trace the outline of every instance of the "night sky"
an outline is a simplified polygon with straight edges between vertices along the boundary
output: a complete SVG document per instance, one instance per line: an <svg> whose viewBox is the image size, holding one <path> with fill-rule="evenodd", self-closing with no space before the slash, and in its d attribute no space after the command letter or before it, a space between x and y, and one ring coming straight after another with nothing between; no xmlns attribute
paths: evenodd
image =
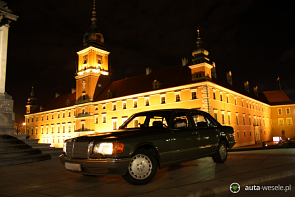
<svg viewBox="0 0 295 197"><path fill-rule="evenodd" d="M196 48L197 34L197 29L199 25L204 48L209 51L209 58L216 63L217 77L225 78L227 72L232 70L233 78L233 83L243 86L243 82L249 81L251 90L257 84L259 91L278 90L279 86L277 79L280 75L282 90L295 102L295 79L294 75L295 57L295 26L294 1L230 0L185 0L179 1L173 0L154 0L142 1L130 0L126 1L112 0L96 0L97 24L104 37L107 50L111 52L109 57L112 75L112 81L145 73L145 67L151 67L153 71L180 65L182 58L188 58L191 65L192 51ZM15 104L14 109L16 116L22 116L25 112L25 106L33 84L35 95L40 105L46 99L54 97L56 92L63 94L70 93L71 88L75 88L75 76L77 56L76 52L83 48L83 35L89 29L91 22L93 0L6 0L8 7L14 14L19 16L17 22L11 24L9 35L6 81L6 92L12 96Z"/></svg>

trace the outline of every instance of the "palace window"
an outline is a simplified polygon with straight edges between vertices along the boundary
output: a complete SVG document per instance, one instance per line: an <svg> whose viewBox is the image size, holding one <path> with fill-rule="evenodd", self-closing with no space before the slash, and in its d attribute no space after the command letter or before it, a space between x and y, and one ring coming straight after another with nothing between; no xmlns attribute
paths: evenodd
<svg viewBox="0 0 295 197"><path fill-rule="evenodd" d="M239 125L239 121L238 112L236 112L236 124Z"/></svg>
<svg viewBox="0 0 295 197"><path fill-rule="evenodd" d="M113 111L116 111L116 102L114 102L112 103L113 107Z"/></svg>
<svg viewBox="0 0 295 197"><path fill-rule="evenodd" d="M243 125L246 125L245 120L245 114L243 114Z"/></svg>
<svg viewBox="0 0 295 197"><path fill-rule="evenodd" d="M192 90L191 93L192 99L197 99L197 90Z"/></svg>
<svg viewBox="0 0 295 197"><path fill-rule="evenodd" d="M249 115L249 125L251 125L251 115Z"/></svg>
<svg viewBox="0 0 295 197"><path fill-rule="evenodd" d="M145 97L145 106L149 106L149 97Z"/></svg>
<svg viewBox="0 0 295 197"><path fill-rule="evenodd" d="M228 111L227 114L228 112L228 123L230 126L231 122L231 112Z"/></svg>
<svg viewBox="0 0 295 197"><path fill-rule="evenodd" d="M246 137L246 130L244 130L244 137Z"/></svg>
<svg viewBox="0 0 295 197"><path fill-rule="evenodd" d="M102 123L106 123L106 114L102 114Z"/></svg>
<svg viewBox="0 0 295 197"><path fill-rule="evenodd" d="M278 125L284 125L284 119L282 118L278 118Z"/></svg>
<svg viewBox="0 0 295 197"><path fill-rule="evenodd" d="M126 101L122 101L122 108L125 109L126 109Z"/></svg>
<svg viewBox="0 0 295 197"><path fill-rule="evenodd" d="M65 118L65 112L63 112L63 118Z"/></svg>
<svg viewBox="0 0 295 197"><path fill-rule="evenodd" d="M117 130L117 118L112 118L112 128L113 130Z"/></svg>
<svg viewBox="0 0 295 197"><path fill-rule="evenodd" d="M249 135L251 138L251 130L249 130Z"/></svg>
<svg viewBox="0 0 295 197"><path fill-rule="evenodd" d="M214 109L214 117L216 120L217 122L217 114L218 110L216 109Z"/></svg>
<svg viewBox="0 0 295 197"><path fill-rule="evenodd" d="M213 89L213 98L215 101L216 97L216 91L217 90Z"/></svg>
<svg viewBox="0 0 295 197"><path fill-rule="evenodd" d="M290 108L286 108L286 114L290 114Z"/></svg>
<svg viewBox="0 0 295 197"><path fill-rule="evenodd" d="M35 133L37 136L38 132L38 127L35 127Z"/></svg>
<svg viewBox="0 0 295 197"><path fill-rule="evenodd" d="M227 103L229 103L229 95L228 94L226 95L227 99Z"/></svg>
<svg viewBox="0 0 295 197"><path fill-rule="evenodd" d="M237 105L237 97L235 97L235 105Z"/></svg>
<svg viewBox="0 0 295 197"><path fill-rule="evenodd" d="M240 138L240 134L238 129L237 132L237 137Z"/></svg>
<svg viewBox="0 0 295 197"><path fill-rule="evenodd" d="M71 123L69 121L68 126L68 131L70 134L71 130Z"/></svg>
<svg viewBox="0 0 295 197"><path fill-rule="evenodd" d="M286 124L288 125L292 125L292 118L286 118Z"/></svg>
<svg viewBox="0 0 295 197"><path fill-rule="evenodd" d="M54 131L54 124L52 124L51 127L51 132L53 135Z"/></svg>
<svg viewBox="0 0 295 197"><path fill-rule="evenodd" d="M176 102L180 102L180 92L175 92L175 100Z"/></svg>
<svg viewBox="0 0 295 197"><path fill-rule="evenodd" d="M161 100L161 104L165 104L166 103L166 99L165 94L161 94L160 96Z"/></svg>
<svg viewBox="0 0 295 197"><path fill-rule="evenodd" d="M224 111L221 111L222 124L225 124L225 116Z"/></svg>
<svg viewBox="0 0 295 197"><path fill-rule="evenodd" d="M95 124L98 124L99 119L98 115L96 116L95 117Z"/></svg>
<svg viewBox="0 0 295 197"><path fill-rule="evenodd" d="M85 131L85 121L81 121L81 131Z"/></svg>
<svg viewBox="0 0 295 197"><path fill-rule="evenodd" d="M102 104L102 109L105 110L106 108L106 104Z"/></svg>
<svg viewBox="0 0 295 197"><path fill-rule="evenodd" d="M136 108L137 108L137 99L133 99L133 107Z"/></svg>
<svg viewBox="0 0 295 197"><path fill-rule="evenodd" d="M223 94L224 93L220 92L220 101L223 101Z"/></svg>
<svg viewBox="0 0 295 197"><path fill-rule="evenodd" d="M122 118L122 124L129 118L126 116L122 116L121 120Z"/></svg>

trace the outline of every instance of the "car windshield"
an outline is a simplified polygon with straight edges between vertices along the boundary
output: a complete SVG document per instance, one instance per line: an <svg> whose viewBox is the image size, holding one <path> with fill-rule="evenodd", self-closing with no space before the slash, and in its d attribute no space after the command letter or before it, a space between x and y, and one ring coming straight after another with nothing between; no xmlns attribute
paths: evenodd
<svg viewBox="0 0 295 197"><path fill-rule="evenodd" d="M162 128L164 129L168 127L168 123L171 115L171 112L170 111L160 112L155 112L151 111L153 112L145 112L136 114L126 121L120 128L121 129L125 129L144 128Z"/></svg>

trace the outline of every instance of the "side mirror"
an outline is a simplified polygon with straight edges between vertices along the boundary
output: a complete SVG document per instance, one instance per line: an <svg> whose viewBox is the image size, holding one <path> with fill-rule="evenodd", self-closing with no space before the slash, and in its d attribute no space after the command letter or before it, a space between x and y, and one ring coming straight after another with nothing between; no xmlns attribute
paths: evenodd
<svg viewBox="0 0 295 197"><path fill-rule="evenodd" d="M206 127L204 128L208 127L208 126L207 122L198 122L197 125L197 127L204 127L202 128Z"/></svg>

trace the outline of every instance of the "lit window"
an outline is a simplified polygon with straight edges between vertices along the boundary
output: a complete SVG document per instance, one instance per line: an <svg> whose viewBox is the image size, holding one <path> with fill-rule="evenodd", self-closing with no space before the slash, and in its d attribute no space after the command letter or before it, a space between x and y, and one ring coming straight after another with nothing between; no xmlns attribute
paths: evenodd
<svg viewBox="0 0 295 197"><path fill-rule="evenodd" d="M81 131L85 131L85 122L84 121L82 122L81 120Z"/></svg>
<svg viewBox="0 0 295 197"><path fill-rule="evenodd" d="M145 106L149 106L149 97L145 97Z"/></svg>
<svg viewBox="0 0 295 197"><path fill-rule="evenodd" d="M229 103L229 95L228 94L226 95L227 99L227 103Z"/></svg>
<svg viewBox="0 0 295 197"><path fill-rule="evenodd" d="M136 108L137 108L137 99L134 99L133 102L133 107Z"/></svg>
<svg viewBox="0 0 295 197"><path fill-rule="evenodd" d="M286 114L290 114L290 108L286 108Z"/></svg>
<svg viewBox="0 0 295 197"><path fill-rule="evenodd" d="M213 98L215 101L216 97L216 92L213 88Z"/></svg>
<svg viewBox="0 0 295 197"><path fill-rule="evenodd" d="M98 124L99 117L97 116L95 116L95 124Z"/></svg>
<svg viewBox="0 0 295 197"><path fill-rule="evenodd" d="M71 130L71 123L68 123L68 131L70 134Z"/></svg>
<svg viewBox="0 0 295 197"><path fill-rule="evenodd" d="M286 118L286 124L288 125L292 125L292 118Z"/></svg>
<svg viewBox="0 0 295 197"><path fill-rule="evenodd" d="M106 123L106 114L102 114L102 123Z"/></svg>
<svg viewBox="0 0 295 197"><path fill-rule="evenodd" d="M35 127L35 133L37 136L38 132L38 127Z"/></svg>
<svg viewBox="0 0 295 197"><path fill-rule="evenodd" d="M240 134L238 129L237 132L237 137L240 138Z"/></svg>
<svg viewBox="0 0 295 197"><path fill-rule="evenodd" d="M165 94L164 94L160 96L161 98L161 104L165 104L166 103L166 99Z"/></svg>
<svg viewBox="0 0 295 197"><path fill-rule="evenodd" d="M251 130L249 130L249 135L251 138Z"/></svg>
<svg viewBox="0 0 295 197"><path fill-rule="evenodd" d="M112 118L112 128L113 130L117 130L117 118Z"/></svg>
<svg viewBox="0 0 295 197"><path fill-rule="evenodd" d="M51 128L51 132L53 135L54 131L54 125L52 123Z"/></svg>
<svg viewBox="0 0 295 197"><path fill-rule="evenodd" d="M236 114L236 124L239 125L239 121L238 112Z"/></svg>
<svg viewBox="0 0 295 197"><path fill-rule="evenodd" d="M225 124L225 118L224 111L221 111L222 123L223 124Z"/></svg>
<svg viewBox="0 0 295 197"><path fill-rule="evenodd" d="M220 101L223 101L223 94L224 93L220 92Z"/></svg>
<svg viewBox="0 0 295 197"><path fill-rule="evenodd" d="M126 101L123 101L122 104L123 105L122 108L125 109L126 109Z"/></svg>
<svg viewBox="0 0 295 197"><path fill-rule="evenodd" d="M102 109L105 110L106 108L106 104L102 104Z"/></svg>
<svg viewBox="0 0 295 197"><path fill-rule="evenodd" d="M246 130L244 130L244 137L246 137Z"/></svg>
<svg viewBox="0 0 295 197"><path fill-rule="evenodd" d="M192 91L191 93L192 97L192 99L197 99L197 92L196 91Z"/></svg>
<svg viewBox="0 0 295 197"><path fill-rule="evenodd" d="M243 125L246 125L245 120L245 114L243 114Z"/></svg>
<svg viewBox="0 0 295 197"><path fill-rule="evenodd" d="M180 102L180 92L175 92L175 100L176 102Z"/></svg>
<svg viewBox="0 0 295 197"><path fill-rule="evenodd" d="M235 105L237 105L237 97L235 97Z"/></svg>
<svg viewBox="0 0 295 197"><path fill-rule="evenodd" d="M251 125L251 115L249 115L249 125Z"/></svg>
<svg viewBox="0 0 295 197"><path fill-rule="evenodd" d="M230 126L231 122L231 114L232 113L228 112L228 123Z"/></svg>
<svg viewBox="0 0 295 197"><path fill-rule="evenodd" d="M278 118L278 125L284 125L284 119L282 118Z"/></svg>
<svg viewBox="0 0 295 197"><path fill-rule="evenodd" d="M113 106L113 111L116 111L116 103L114 101Z"/></svg>
<svg viewBox="0 0 295 197"><path fill-rule="evenodd" d="M217 122L217 110L214 110L214 117L216 120Z"/></svg>

